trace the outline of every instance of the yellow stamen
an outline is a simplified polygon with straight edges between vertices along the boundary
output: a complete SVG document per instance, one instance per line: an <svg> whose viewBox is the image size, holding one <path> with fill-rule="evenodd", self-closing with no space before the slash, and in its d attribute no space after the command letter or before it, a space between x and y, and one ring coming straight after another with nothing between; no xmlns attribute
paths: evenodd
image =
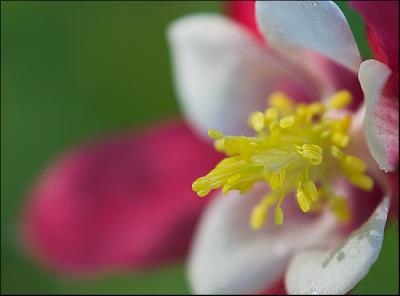
<svg viewBox="0 0 400 296"><path fill-rule="evenodd" d="M214 146L217 151L222 152L223 152L225 147L224 142L225 144L225 140L226 139L223 138L219 139L214 142Z"/></svg>
<svg viewBox="0 0 400 296"><path fill-rule="evenodd" d="M280 187L284 182L286 174L286 172L285 170L281 170L283 171L274 172L271 174L270 175L268 180L269 180L270 185L272 189L276 189Z"/></svg>
<svg viewBox="0 0 400 296"><path fill-rule="evenodd" d="M271 94L268 100L270 106L275 108L283 114L288 115L293 112L292 111L293 109L293 105L292 101L285 93L281 92L276 92L272 94Z"/></svg>
<svg viewBox="0 0 400 296"><path fill-rule="evenodd" d="M331 210L341 222L348 222L350 218L350 210L346 201L345 198L341 197L335 197L337 196L333 197L329 200L329 205Z"/></svg>
<svg viewBox="0 0 400 296"><path fill-rule="evenodd" d="M251 216L251 227L255 230L257 230L263 227L265 223L266 219L267 212L267 208L266 207L256 206L255 208L254 206Z"/></svg>
<svg viewBox="0 0 400 296"><path fill-rule="evenodd" d="M278 119L279 115L279 113L277 109L275 108L268 108L265 112L264 116L267 121L268 122L272 122L274 120Z"/></svg>
<svg viewBox="0 0 400 296"><path fill-rule="evenodd" d="M336 158L340 160L342 160L346 155L336 146L332 146L331 149L331 155Z"/></svg>
<svg viewBox="0 0 400 296"><path fill-rule="evenodd" d="M319 115L325 112L325 107L322 103L316 102L318 103L313 103L308 106L308 113L312 118L312 116Z"/></svg>
<svg viewBox="0 0 400 296"><path fill-rule="evenodd" d="M296 196L299 206L302 211L306 213L310 210L311 206L309 199L308 199L303 190L299 189L298 188Z"/></svg>
<svg viewBox="0 0 400 296"><path fill-rule="evenodd" d="M263 199L257 206L253 208L250 221L250 225L252 229L257 230L263 227L265 224L266 219L269 206L273 205L276 201L276 197L274 194L270 194L263 198Z"/></svg>
<svg viewBox="0 0 400 296"><path fill-rule="evenodd" d="M369 176L362 174L354 174L349 176L349 180L355 185L360 188L364 190L369 191L372 189L373 185L373 181Z"/></svg>
<svg viewBox="0 0 400 296"><path fill-rule="evenodd" d="M215 140L218 140L224 137L224 134L220 132L213 129L211 129L208 131L208 135Z"/></svg>
<svg viewBox="0 0 400 296"><path fill-rule="evenodd" d="M346 107L350 104L352 100L352 96L350 92L347 90L341 90L333 95L330 99L328 105L331 108L337 109L341 109Z"/></svg>
<svg viewBox="0 0 400 296"><path fill-rule="evenodd" d="M312 144L304 144L301 146L297 146L297 152L313 165L319 165L322 161L322 150L319 146Z"/></svg>
<svg viewBox="0 0 400 296"><path fill-rule="evenodd" d="M275 211L275 224L278 225L282 225L284 220L284 216L282 208L278 207L277 207Z"/></svg>
<svg viewBox="0 0 400 296"><path fill-rule="evenodd" d="M356 157L348 155L349 156L345 156L342 162L342 164L345 170L346 170L349 172L356 172L361 173L365 172L365 171L367 167L364 161Z"/></svg>
<svg viewBox="0 0 400 296"><path fill-rule="evenodd" d="M346 134L348 131L351 125L351 118L349 115L345 115L344 117L331 123L333 129L339 132L341 132Z"/></svg>
<svg viewBox="0 0 400 296"><path fill-rule="evenodd" d="M304 183L304 191L309 198L314 202L316 202L318 199L318 192L315 183L312 181L310 180Z"/></svg>
<svg viewBox="0 0 400 296"><path fill-rule="evenodd" d="M339 132L334 132L332 135L331 139L334 144L340 147L346 147L348 144L350 139L349 136L343 133Z"/></svg>
<svg viewBox="0 0 400 296"><path fill-rule="evenodd" d="M355 156L349 155L343 150L350 143L349 131L351 123L351 116L345 115L341 118L328 118L329 110L343 108L351 103L351 94L346 91L340 91L334 95L326 105L319 102L310 104L301 104L295 105L284 93L274 93L269 97L270 107L263 112L255 112L249 116L249 123L256 133L255 137L237 136L228 136L216 130L210 130L208 135L215 140L215 149L226 154L226 158L219 162L213 170L193 183L192 188L201 197L206 195L212 190L219 188L226 194L233 189L244 193L251 189L256 182L267 182L271 190L270 194L263 198L253 210L250 219L250 226L256 230L264 227L270 206L275 206L275 225L283 225L284 215L281 205L289 193L293 192L299 207L304 213L319 211L327 205L340 221L348 221L350 213L345 199L335 196L332 181L337 175L342 174L354 185L364 190L372 190L373 182L371 178L365 174L367 168L365 162Z"/></svg>
<svg viewBox="0 0 400 296"><path fill-rule="evenodd" d="M287 128L292 126L295 122L295 117L293 116L287 116L283 118L279 121L279 126L282 128Z"/></svg>
<svg viewBox="0 0 400 296"><path fill-rule="evenodd" d="M261 112L256 112L252 114L251 115L249 119L249 123L254 130L259 132L260 131L264 128L264 119L265 121L264 114Z"/></svg>
<svg viewBox="0 0 400 296"><path fill-rule="evenodd" d="M269 126L269 129L271 132L277 128L278 128L279 124L279 121L277 120L273 120Z"/></svg>

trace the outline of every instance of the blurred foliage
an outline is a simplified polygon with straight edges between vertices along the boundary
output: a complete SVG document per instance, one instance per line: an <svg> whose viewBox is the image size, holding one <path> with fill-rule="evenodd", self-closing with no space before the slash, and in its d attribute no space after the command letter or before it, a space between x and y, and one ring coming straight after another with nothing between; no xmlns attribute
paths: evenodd
<svg viewBox="0 0 400 296"><path fill-rule="evenodd" d="M177 17L198 12L220 12L220 3L208 1L150 2L11 2L1 1L1 10L1 206L1 289L3 293L189 293L183 266L170 266L148 271L112 275L98 279L74 280L61 279L32 262L23 253L18 243L17 224L24 197L41 172L57 155L83 141L112 132L139 128L157 120L179 115L170 72L170 60L165 35L166 26ZM367 276L355 289L354 293L398 293L398 226L393 224L386 232L382 254ZM349 18L364 58L370 55L363 33L361 18L345 7L346 3L338 3Z"/></svg>

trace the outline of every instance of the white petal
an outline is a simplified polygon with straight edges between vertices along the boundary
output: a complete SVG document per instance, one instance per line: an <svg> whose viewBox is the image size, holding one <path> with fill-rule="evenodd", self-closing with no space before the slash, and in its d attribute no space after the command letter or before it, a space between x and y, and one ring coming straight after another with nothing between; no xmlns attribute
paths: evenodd
<svg viewBox="0 0 400 296"><path fill-rule="evenodd" d="M304 76L285 63L265 48L248 32L238 24L224 17L216 15L199 15L182 18L176 21L169 27L168 36L172 54L176 87L183 111L190 124L202 135L206 137L208 129L213 128L228 134L247 134L247 118L250 112L265 109L267 96L270 92L284 88L283 84L290 80L291 86L296 88L296 93L306 92L308 98L313 98L316 87L313 81L307 81Z"/></svg>
<svg viewBox="0 0 400 296"><path fill-rule="evenodd" d="M256 1L256 15L258 24L268 43L283 53L292 54L293 50L308 49L319 53L330 58L340 64L357 73L361 60L360 54L348 23L342 12L336 4L331 1Z"/></svg>
<svg viewBox="0 0 400 296"><path fill-rule="evenodd" d="M290 294L344 294L351 290L368 272L371 266L376 260L379 254L381 248L387 216L389 204L389 198L385 198L377 208L373 214L365 224L353 233L342 245L335 249L328 252L317 250L310 250L299 253L294 256L289 265L285 278L285 282L287 290Z"/></svg>
<svg viewBox="0 0 400 296"><path fill-rule="evenodd" d="M382 96L382 91L391 72L386 65L375 60L367 60L362 63L360 67L359 76L360 83L364 93L365 98L366 110L364 120L364 132L370 152L379 165L380 169L389 171L393 170L395 165L391 159L398 157L398 147L399 143L398 126L398 107L391 106L391 100Z"/></svg>
<svg viewBox="0 0 400 296"><path fill-rule="evenodd" d="M289 197L284 203L285 222L281 227L275 226L273 220L274 212L272 207L266 228L259 231L250 230L249 222L251 210L265 192L266 188L260 185L247 194L241 196L235 192L231 192L227 195L216 198L208 207L196 234L189 259L189 278L191 286L195 293L205 294L212 293L255 293L272 285L282 276L290 255L296 250L310 246L314 246L318 243L332 245L332 240L336 243L338 238L332 232L336 222L335 218L329 214L311 218L301 214L297 217L300 210L296 207L289 208L296 203Z"/></svg>

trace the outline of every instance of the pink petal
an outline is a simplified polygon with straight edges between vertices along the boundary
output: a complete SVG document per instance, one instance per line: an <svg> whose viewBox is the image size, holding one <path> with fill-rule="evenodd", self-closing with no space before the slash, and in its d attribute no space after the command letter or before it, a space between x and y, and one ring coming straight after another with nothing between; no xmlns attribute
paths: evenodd
<svg viewBox="0 0 400 296"><path fill-rule="evenodd" d="M353 94L354 98L351 109L355 110L362 101L362 92L356 75L360 61L358 50L349 26L344 16L338 7L330 1L313 2L309 1L259 1L256 5L256 11L259 25L269 45L273 47L282 55L305 69L322 83L322 94L321 99L328 98L339 89L349 89Z"/></svg>
<svg viewBox="0 0 400 296"><path fill-rule="evenodd" d="M375 125L377 129L380 136L382 137L386 147L388 156L388 161L396 171L397 168L399 155L399 132L398 128L399 120L399 116L398 112L399 108L398 101L393 101L385 97L381 97L374 111L375 121Z"/></svg>
<svg viewBox="0 0 400 296"><path fill-rule="evenodd" d="M323 82L325 98L329 98L332 93L342 89L347 89L352 93L353 99L349 107L350 110L354 111L359 108L363 101L363 94L357 75L353 72L347 69L341 65L324 56L314 52L306 51L304 54L304 58L299 61L303 66L311 72L314 76L319 78Z"/></svg>
<svg viewBox="0 0 400 296"><path fill-rule="evenodd" d="M277 282L267 289L263 291L261 291L256 295L287 295L287 293L285 287L284 280L283 278L277 281Z"/></svg>
<svg viewBox="0 0 400 296"><path fill-rule="evenodd" d="M357 77L354 73L325 57L312 52L303 58L295 57L296 61L300 63L319 79L324 81L325 93L329 94L340 89L347 89L351 91L353 95L353 102L349 109L356 110L363 98L362 91ZM228 15L255 34L261 41L266 42L255 21L255 1L248 0L250 1L228 1L226 4Z"/></svg>
<svg viewBox="0 0 400 296"><path fill-rule="evenodd" d="M197 198L190 187L193 180L209 171L219 159L213 148L197 139L184 123L168 123L145 132L109 137L81 146L58 159L45 173L29 195L28 203L25 209L22 224L24 244L44 263L59 272L68 273L86 273L117 269L128 269L156 264L179 258L185 255L191 238L192 232L205 201Z"/></svg>
<svg viewBox="0 0 400 296"><path fill-rule="evenodd" d="M398 37L399 33L399 1L352 1L351 6L357 10L364 18L367 26L367 30L369 39L376 58L390 67L393 73L392 79L395 94L398 96L398 51L399 41Z"/></svg>
<svg viewBox="0 0 400 296"><path fill-rule="evenodd" d="M261 31L269 44L283 54L290 57L292 54L302 50L308 50L316 52L331 59L356 73L361 61L360 55L349 25L344 15L337 5L332 1L256 1L256 18Z"/></svg>
<svg viewBox="0 0 400 296"><path fill-rule="evenodd" d="M383 192L381 187L376 183L371 191L367 192L360 189L351 184L347 182L340 182L335 190L336 194L342 195L348 197L348 200L351 213L351 219L349 224L343 224L342 228L347 236L349 234L355 229L359 228L370 216L382 200Z"/></svg>
<svg viewBox="0 0 400 296"><path fill-rule="evenodd" d="M261 33L258 28L255 17L255 1L251 0L247 1L240 0L238 1L230 1L226 2L225 6L228 14L232 19L236 21L242 25L255 35L260 41L264 40Z"/></svg>
<svg viewBox="0 0 400 296"><path fill-rule="evenodd" d="M391 171L395 170L398 162L399 144L398 123L399 117L398 110L398 101L382 96L382 91L390 74L389 68L384 64L375 60L368 60L361 63L359 74L359 79L365 95L366 110L364 124L364 131L370 152L379 165L382 170Z"/></svg>
<svg viewBox="0 0 400 296"><path fill-rule="evenodd" d="M289 264L285 277L285 283L289 293L294 294L342 295L348 293L368 272L370 268L376 261L381 249L383 239L389 204L389 198L385 198L378 206L367 222L355 231L341 244L329 250L319 249L301 251L294 256Z"/></svg>
<svg viewBox="0 0 400 296"><path fill-rule="evenodd" d="M257 231L252 230L249 225L250 214L253 208L265 194L268 188L265 184L257 184L252 190L242 196L237 192L230 192L225 196L218 196L208 205L197 230L189 258L188 269L189 281L194 293L207 294L249 294L271 289L282 277L286 266L291 256L296 252L305 248L316 247L328 247L336 244L343 234L337 231L337 220L328 212L306 215L302 214L292 196L288 196L282 205L285 218L284 224L280 227L274 225L274 212L268 215L266 227Z"/></svg>
<svg viewBox="0 0 400 296"><path fill-rule="evenodd" d="M273 52L260 45L250 33L241 26L225 17L211 14L200 14L181 18L173 22L168 29L168 38L171 49L176 89L181 106L188 121L198 134L208 139L207 132L210 128L216 129L226 134L246 134L250 132L247 122L247 118L251 112L265 109L267 96L274 91L284 91L297 100L312 100L319 99L319 82L301 67L283 59Z"/></svg>
<svg viewBox="0 0 400 296"><path fill-rule="evenodd" d="M362 191L351 185L347 184L344 195L351 196L353 215L352 224L348 228L351 232L353 228L358 228L362 222L366 220L367 216L376 206L381 199L383 194L381 190L387 191L391 198L391 205L389 209L389 217L398 218L398 203L399 199L398 186L398 172L384 172L380 169L378 164L369 151L363 131L363 123L365 115L365 108L361 108L353 117L352 127L350 133L351 141L348 147L348 152L362 159L366 162L368 169L367 174L374 179L375 186L372 191L368 192Z"/></svg>

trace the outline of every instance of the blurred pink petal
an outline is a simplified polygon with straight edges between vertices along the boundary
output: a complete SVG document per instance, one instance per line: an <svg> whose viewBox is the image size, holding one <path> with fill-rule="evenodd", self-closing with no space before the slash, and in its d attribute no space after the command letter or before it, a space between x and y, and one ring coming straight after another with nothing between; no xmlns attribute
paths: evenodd
<svg viewBox="0 0 400 296"><path fill-rule="evenodd" d="M351 6L357 10L364 18L367 26L367 31L370 43L376 59L388 65L391 69L393 73L392 78L389 82L392 86L395 95L398 96L398 67L399 27L399 1L352 1Z"/></svg>
<svg viewBox="0 0 400 296"><path fill-rule="evenodd" d="M238 0L240 1L230 1L226 2L226 8L228 16L232 19L240 23L244 27L250 31L262 42L264 42L261 32L260 32L256 23L255 12L255 1L250 0L248 1Z"/></svg>
<svg viewBox="0 0 400 296"><path fill-rule="evenodd" d="M181 258L185 255L194 228L205 200L200 201L190 187L193 179L207 172L220 158L212 148L195 137L184 123L168 123L141 133L123 135L105 138L82 146L58 159L39 181L31 193L29 202L24 213L23 228L23 238L28 248L42 261L57 271L68 273L81 273L119 269L127 269L145 266Z"/></svg>

